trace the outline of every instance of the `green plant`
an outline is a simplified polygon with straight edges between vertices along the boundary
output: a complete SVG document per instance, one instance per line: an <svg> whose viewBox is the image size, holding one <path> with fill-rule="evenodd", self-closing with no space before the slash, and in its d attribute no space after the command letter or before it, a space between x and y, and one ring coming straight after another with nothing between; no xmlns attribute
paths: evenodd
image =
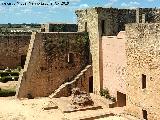
<svg viewBox="0 0 160 120"><path fill-rule="evenodd" d="M12 72L4 71L0 71L0 75L1 77L10 76L19 76L19 72L17 71L10 71Z"/></svg>
<svg viewBox="0 0 160 120"><path fill-rule="evenodd" d="M58 25L54 26L53 30L55 31L53 32L63 32L65 27L63 24Z"/></svg>
<svg viewBox="0 0 160 120"><path fill-rule="evenodd" d="M18 78L20 77L16 76L5 76L0 78L0 82L7 83L5 82L12 81L18 81Z"/></svg>
<svg viewBox="0 0 160 120"><path fill-rule="evenodd" d="M100 92L100 95L106 97L104 98L109 99L113 102L116 102L116 98L110 95L109 91L106 87L104 90L103 88Z"/></svg>
<svg viewBox="0 0 160 120"><path fill-rule="evenodd" d="M104 98L109 98L110 96L109 91L106 87L106 89L102 89L100 92L100 95L106 97Z"/></svg>
<svg viewBox="0 0 160 120"><path fill-rule="evenodd" d="M17 66L17 70L20 71L21 71L22 67L21 66Z"/></svg>
<svg viewBox="0 0 160 120"><path fill-rule="evenodd" d="M15 89L0 89L0 97L3 97L14 96L16 93Z"/></svg>

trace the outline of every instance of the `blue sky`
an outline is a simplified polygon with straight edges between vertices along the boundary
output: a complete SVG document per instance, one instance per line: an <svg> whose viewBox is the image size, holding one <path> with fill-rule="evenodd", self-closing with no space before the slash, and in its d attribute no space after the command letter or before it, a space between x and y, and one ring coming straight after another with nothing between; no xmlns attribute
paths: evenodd
<svg viewBox="0 0 160 120"><path fill-rule="evenodd" d="M77 9L81 9L85 8L98 6L105 7L110 7L127 8L146 7L160 7L160 0L0 0L0 24L5 23L40 23L55 22L76 23L76 16L74 12ZM52 5L46 6L40 6L34 5L32 6L28 4L30 3L28 2L32 2L36 3L41 2L50 3L50 2L54 3L55 1L60 2L65 1L69 1L69 5L64 6L60 5L56 5L50 6ZM5 6L1 4L6 2L17 3L17 2L21 3L25 3L25 1L28 5L24 6L19 5L17 4L14 6Z"/></svg>

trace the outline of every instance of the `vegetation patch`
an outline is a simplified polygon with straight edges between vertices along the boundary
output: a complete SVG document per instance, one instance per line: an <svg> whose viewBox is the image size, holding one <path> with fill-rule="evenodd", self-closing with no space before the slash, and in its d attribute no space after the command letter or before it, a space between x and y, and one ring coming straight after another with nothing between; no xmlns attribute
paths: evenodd
<svg viewBox="0 0 160 120"><path fill-rule="evenodd" d="M111 96L108 89L106 87L104 90L103 88L100 92L100 95L106 98L106 99L110 99L111 101L116 102L116 98Z"/></svg>
<svg viewBox="0 0 160 120"><path fill-rule="evenodd" d="M6 97L11 96L15 96L16 92L16 90L14 89L0 89L0 97Z"/></svg>
<svg viewBox="0 0 160 120"><path fill-rule="evenodd" d="M0 70L0 82L7 83L5 82L12 81L18 81L19 73L20 72L16 70L12 70L8 69L9 70Z"/></svg>
<svg viewBox="0 0 160 120"><path fill-rule="evenodd" d="M7 71L0 71L0 75L1 77L10 76L19 76L19 72L17 71L9 71L11 72Z"/></svg>
<svg viewBox="0 0 160 120"><path fill-rule="evenodd" d="M5 77L0 77L0 82L7 83L5 82L12 81L18 81L18 78L20 77L16 76L3 76Z"/></svg>

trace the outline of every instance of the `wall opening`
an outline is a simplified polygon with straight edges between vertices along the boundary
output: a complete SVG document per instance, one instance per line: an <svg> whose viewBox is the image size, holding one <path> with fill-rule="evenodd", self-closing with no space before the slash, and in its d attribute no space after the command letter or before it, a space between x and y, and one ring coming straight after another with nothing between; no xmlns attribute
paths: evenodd
<svg viewBox="0 0 160 120"><path fill-rule="evenodd" d="M102 35L106 34L105 33L105 20L102 20L101 23L101 27Z"/></svg>
<svg viewBox="0 0 160 120"><path fill-rule="evenodd" d="M126 94L124 94L120 92L117 91L117 107L121 107L126 106Z"/></svg>
<svg viewBox="0 0 160 120"><path fill-rule="evenodd" d="M146 87L146 75L142 74L142 89L145 89Z"/></svg>
<svg viewBox="0 0 160 120"><path fill-rule="evenodd" d="M24 68L25 63L26 59L26 55L21 55L21 67Z"/></svg>
<svg viewBox="0 0 160 120"><path fill-rule="evenodd" d="M45 28L43 28L42 27L41 32L45 32Z"/></svg>
<svg viewBox="0 0 160 120"><path fill-rule="evenodd" d="M74 54L73 53L69 53L68 56L67 62L70 64L74 63Z"/></svg>
<svg viewBox="0 0 160 120"><path fill-rule="evenodd" d="M146 110L142 110L143 114L143 119L148 120L147 115L147 111Z"/></svg>
<svg viewBox="0 0 160 120"><path fill-rule="evenodd" d="M87 32L87 22L85 22L85 32Z"/></svg>
<svg viewBox="0 0 160 120"><path fill-rule="evenodd" d="M90 77L89 78L89 93L93 93L93 76L92 76Z"/></svg>

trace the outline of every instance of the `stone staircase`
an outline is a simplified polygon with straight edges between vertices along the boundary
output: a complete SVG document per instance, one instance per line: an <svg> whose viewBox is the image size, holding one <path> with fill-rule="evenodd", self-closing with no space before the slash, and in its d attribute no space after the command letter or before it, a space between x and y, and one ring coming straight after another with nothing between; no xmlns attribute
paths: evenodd
<svg viewBox="0 0 160 120"><path fill-rule="evenodd" d="M55 93L53 93L48 97L50 98L54 98L61 90L69 85L73 84L74 83L87 71L91 66L92 65L88 65L74 78L71 82L67 82L61 85L58 89L53 92Z"/></svg>
<svg viewBox="0 0 160 120"><path fill-rule="evenodd" d="M32 52L35 39L36 32L32 32L30 43L29 45L27 54L25 63L24 67L25 68L21 70L19 77L17 86L16 91L16 97L18 97L18 95L21 83L24 75L27 71L29 62L30 62L30 60Z"/></svg>

